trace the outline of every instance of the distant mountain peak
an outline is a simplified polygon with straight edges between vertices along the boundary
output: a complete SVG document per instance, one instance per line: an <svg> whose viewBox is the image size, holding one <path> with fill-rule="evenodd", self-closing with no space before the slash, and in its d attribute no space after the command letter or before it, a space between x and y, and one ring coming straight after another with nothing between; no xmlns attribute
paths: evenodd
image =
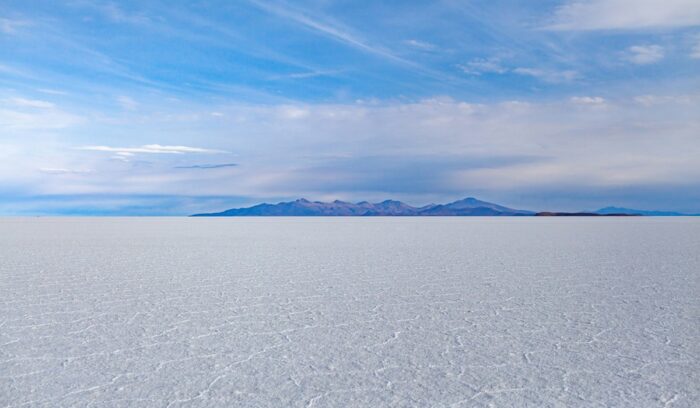
<svg viewBox="0 0 700 408"><path fill-rule="evenodd" d="M518 210L492 203L480 200L474 197L469 197L443 205L452 210L458 210L463 211L480 208L488 209L500 213L511 213L519 215L524 215L533 214L530 211Z"/></svg>

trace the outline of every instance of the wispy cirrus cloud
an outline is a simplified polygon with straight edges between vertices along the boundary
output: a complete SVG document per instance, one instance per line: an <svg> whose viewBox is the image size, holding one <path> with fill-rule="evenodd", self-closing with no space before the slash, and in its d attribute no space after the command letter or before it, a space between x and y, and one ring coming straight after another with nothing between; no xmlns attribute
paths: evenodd
<svg viewBox="0 0 700 408"><path fill-rule="evenodd" d="M8 34L9 35L18 33L20 28L29 26L32 24L26 20L22 20L3 18L0 17L0 33Z"/></svg>
<svg viewBox="0 0 700 408"><path fill-rule="evenodd" d="M596 106L601 106L605 105L606 101L604 98L597 96L575 96L570 98L571 103L579 105Z"/></svg>
<svg viewBox="0 0 700 408"><path fill-rule="evenodd" d="M478 76L484 74L493 73L498 74L502 74L510 71L510 69L505 67L501 64L500 60L491 58L491 59L478 58L470 61L464 64L457 65L464 72L468 74Z"/></svg>
<svg viewBox="0 0 700 408"><path fill-rule="evenodd" d="M51 95L59 95L63 96L68 95L68 92L63 91L54 89L46 88L40 88L35 91Z"/></svg>
<svg viewBox="0 0 700 408"><path fill-rule="evenodd" d="M386 47L373 43L336 21L326 18L310 15L304 12L276 2L268 2L257 0L248 0L249 3L269 13L288 20L328 38L369 54L379 57L385 60L411 68L415 71L431 77L446 80L456 80L452 76L446 73L426 67L414 61L401 56Z"/></svg>
<svg viewBox="0 0 700 408"><path fill-rule="evenodd" d="M290 73L273 75L268 78L273 80L277 80L292 79L290 80L299 79L307 79L312 78L332 76L342 72L342 70L313 70L315 71L299 72L294 72Z"/></svg>
<svg viewBox="0 0 700 408"><path fill-rule="evenodd" d="M74 169L58 168L54 168L42 167L38 169L42 173L55 175L74 174L87 174L92 172L91 170L81 169Z"/></svg>
<svg viewBox="0 0 700 408"><path fill-rule="evenodd" d="M0 99L0 126L6 131L31 131L67 128L78 124L84 122L85 118L69 112L58 106L54 103L46 100L19 96L15 96L7 98Z"/></svg>
<svg viewBox="0 0 700 408"><path fill-rule="evenodd" d="M636 45L628 48L625 59L635 64L644 65L655 63L661 61L665 55L665 51L663 47L659 45Z"/></svg>
<svg viewBox="0 0 700 408"><path fill-rule="evenodd" d="M417 49L425 51L433 51L439 48L436 45L429 42L415 39L409 39L404 41L403 42L403 43Z"/></svg>
<svg viewBox="0 0 700 408"><path fill-rule="evenodd" d="M341 28L337 22L335 24L323 21L317 18L313 18L302 12L274 3L255 0L249 0L250 3L268 12L302 25L310 29L355 48L392 60L403 63L408 63L410 62L395 55L391 52L381 47L370 44L356 35L351 33L346 29Z"/></svg>
<svg viewBox="0 0 700 408"><path fill-rule="evenodd" d="M325 22L318 18L313 18L304 13L282 5L272 2L267 2L256 0L249 0L250 3L261 9L278 16L287 19L330 38L350 46L375 55L398 62L412 64L412 63L379 46L373 45L362 39L358 35L350 33L346 28L342 28L338 23Z"/></svg>
<svg viewBox="0 0 700 408"><path fill-rule="evenodd" d="M512 70L513 73L520 75L533 77L542 80L546 82L555 83L570 82L580 77L580 74L574 70L557 70L536 68L524 67L520 67Z"/></svg>
<svg viewBox="0 0 700 408"><path fill-rule="evenodd" d="M577 71L569 69L551 69L531 67L517 67L513 68L505 66L498 58L477 58L466 63L457 65L464 73L473 76L480 76L488 74L504 75L505 74L512 74L531 77L546 82L555 84L558 83L570 82L581 77Z"/></svg>
<svg viewBox="0 0 700 408"><path fill-rule="evenodd" d="M700 34L698 34L694 36L693 41L694 39L693 44L691 48L689 56L693 59L700 59Z"/></svg>
<svg viewBox="0 0 700 408"><path fill-rule="evenodd" d="M35 108L42 109L50 109L55 107L54 103L42 100L22 98L20 97L15 97L13 98L9 98L4 101L7 103L19 107Z"/></svg>
<svg viewBox="0 0 700 408"><path fill-rule="evenodd" d="M95 7L109 19L114 22L119 23L142 24L147 24L151 22L151 19L146 15L139 13L134 13L128 12L114 3L108 3L103 5L96 5Z"/></svg>
<svg viewBox="0 0 700 408"><path fill-rule="evenodd" d="M119 106L126 110L134 110L138 108L139 104L132 98L128 96L122 95L121 95L116 98L116 102L117 102Z"/></svg>
<svg viewBox="0 0 700 408"><path fill-rule="evenodd" d="M226 151L220 150L202 148L185 146L173 146L154 144L149 144L136 147L128 147L94 146L82 146L77 148L80 150L104 152L109 152L124 156L131 156L135 154L175 154L198 153L212 154L217 153L227 153Z"/></svg>
<svg viewBox="0 0 700 408"><path fill-rule="evenodd" d="M545 28L552 30L632 30L656 28L669 28L693 26L700 25L700 2L693 0L592 0L585 1L574 0L569 0L557 8L550 22Z"/></svg>
<svg viewBox="0 0 700 408"><path fill-rule="evenodd" d="M175 166L174 169L200 169L204 170L209 169L214 169L225 168L236 167L239 165L236 163L221 163L219 164L197 164L193 165Z"/></svg>

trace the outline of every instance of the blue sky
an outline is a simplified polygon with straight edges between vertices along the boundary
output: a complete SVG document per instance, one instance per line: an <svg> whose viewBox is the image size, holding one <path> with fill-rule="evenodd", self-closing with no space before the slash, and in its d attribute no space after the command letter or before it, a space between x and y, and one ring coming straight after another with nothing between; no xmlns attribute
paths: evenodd
<svg viewBox="0 0 700 408"><path fill-rule="evenodd" d="M0 214L184 214L292 198L362 200L400 199L416 205L474 196L528 209L583 210L611 205L700 212L700 2L695 0L481 1L199 1L188 4L159 1L3 1L0 5Z"/></svg>

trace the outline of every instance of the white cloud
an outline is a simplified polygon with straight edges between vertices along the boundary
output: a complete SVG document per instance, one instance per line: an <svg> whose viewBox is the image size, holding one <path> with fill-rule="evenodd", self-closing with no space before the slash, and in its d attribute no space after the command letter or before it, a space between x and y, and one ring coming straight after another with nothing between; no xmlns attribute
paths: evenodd
<svg viewBox="0 0 700 408"><path fill-rule="evenodd" d="M23 111L11 109L0 109L0 126L3 130L24 131L28 131L67 128L78 124L84 122L84 118L70 113L60 111L56 109L33 109L30 111L25 110Z"/></svg>
<svg viewBox="0 0 700 408"><path fill-rule="evenodd" d="M663 59L665 55L664 48L658 45L634 45L636 46L629 47L627 51L626 59L634 64L643 65L655 63Z"/></svg>
<svg viewBox="0 0 700 408"><path fill-rule="evenodd" d="M313 70L314 71L288 73L286 74L274 75L269 77L270 80L297 79L305 79L321 77L328 76L333 76L343 71L339 70Z"/></svg>
<svg viewBox="0 0 700 408"><path fill-rule="evenodd" d="M695 0L567 0L566 3L556 9L552 21L546 28L554 30L618 30L683 27L700 25L700 1Z"/></svg>
<svg viewBox="0 0 700 408"><path fill-rule="evenodd" d="M508 69L502 66L500 62L496 59L485 59L479 58L458 66L461 70L468 74L473 75L481 75L485 73L491 73L502 74L508 72Z"/></svg>
<svg viewBox="0 0 700 408"><path fill-rule="evenodd" d="M175 166L174 168L179 169L190 169L205 170L216 169L236 167L239 165L236 163L218 163L216 164L195 164Z"/></svg>
<svg viewBox="0 0 700 408"><path fill-rule="evenodd" d="M156 144L150 144L137 147L121 147L99 146L82 146L77 149L91 151L112 152L122 156L131 156L138 153L151 154L174 154L197 153L225 153L225 151L185 146L167 146Z"/></svg>
<svg viewBox="0 0 700 408"><path fill-rule="evenodd" d="M691 106L697 101L697 95L648 95L640 95L633 98L636 103L648 107L656 105L684 105Z"/></svg>
<svg viewBox="0 0 700 408"><path fill-rule="evenodd" d="M279 110L279 116L283 118L292 120L297 119L303 119L309 115L309 110L305 108L296 106L289 105L291 106L282 106Z"/></svg>
<svg viewBox="0 0 700 408"><path fill-rule="evenodd" d="M485 74L514 74L533 77L545 82L554 83L560 83L573 81L579 77L579 72L572 70L557 70L527 67L509 68L502 65L498 59L491 58L487 59L479 58L458 66L461 70L467 74L477 76Z"/></svg>
<svg viewBox="0 0 700 408"><path fill-rule="evenodd" d="M692 47L689 56L694 59L700 59L700 35L696 35L695 38L695 43Z"/></svg>
<svg viewBox="0 0 700 408"><path fill-rule="evenodd" d="M646 107L651 106L655 104L658 100L658 97L657 97L653 95L641 95L634 98L635 102L636 102L641 105L648 106Z"/></svg>
<svg viewBox="0 0 700 408"><path fill-rule="evenodd" d="M19 28L21 27L30 25L29 22L22 20L15 20L4 18L0 18L0 32L7 34L16 34Z"/></svg>
<svg viewBox="0 0 700 408"><path fill-rule="evenodd" d="M128 110L135 110L138 106L139 105L136 101L131 98L127 96L118 96L116 99L117 102L123 109Z"/></svg>
<svg viewBox="0 0 700 408"><path fill-rule="evenodd" d="M92 172L89 170L81 170L61 168L51 168L41 167L43 168L39 168L39 171L43 173L55 175L72 174L86 174Z"/></svg>
<svg viewBox="0 0 700 408"><path fill-rule="evenodd" d="M515 68L513 72L520 75L535 77L546 82L555 83L569 82L578 78L579 76L578 72L571 70L550 70L535 68L530 68L522 67L520 68Z"/></svg>
<svg viewBox="0 0 700 408"><path fill-rule="evenodd" d="M67 92L53 89L43 88L39 88L41 89L37 89L37 91L42 93L54 95L65 95L69 94Z"/></svg>
<svg viewBox="0 0 700 408"><path fill-rule="evenodd" d="M600 97L594 97L588 96L576 97L570 97L570 101L575 104L581 105L598 106L604 105L606 102L604 98Z"/></svg>
<svg viewBox="0 0 700 408"><path fill-rule="evenodd" d="M424 41L413 39L408 39L410 40L405 40L404 43L414 48L415 48L426 51L431 51L436 49L437 48L434 44Z"/></svg>
<svg viewBox="0 0 700 408"><path fill-rule="evenodd" d="M173 124L172 117L178 112L143 117L129 142L116 146L105 140L116 140L112 133L94 145L75 149L68 142L76 130L65 130L47 148L44 135L15 138L21 143L17 152L0 146L0 183L24 184L38 194L152 194L173 195L192 194L213 195L238 194L257 198L334 195L360 199L409 198L419 203L472 192L476 195L530 191L533 195L634 186L645 189L661 185L687 189L700 178L699 146L696 139L700 121L695 113L700 105L699 95L651 95L627 100L585 94L546 102L506 102L471 104L443 97L410 103L379 101L375 103L272 105L238 105L186 107L191 119ZM138 144L139 136L168 130L171 144ZM202 147L208 145L239 153L236 159L223 154L215 161L194 160L198 153L222 152ZM235 162L240 164L234 171L186 171L181 168ZM293 109L306 112L302 120L291 121L281 113ZM68 172L85 168L94 169L88 177ZM214 108L225 115L213 121L209 114ZM99 132L99 128L80 128L78 132ZM40 175L36 168L57 176Z"/></svg>
<svg viewBox="0 0 700 408"><path fill-rule="evenodd" d="M31 99L22 98L16 97L18 98L12 98L6 99L6 102L12 105L19 107L35 108L44 109L50 109L56 106L52 103L47 101Z"/></svg>
<svg viewBox="0 0 700 408"><path fill-rule="evenodd" d="M134 14L128 13L113 3L109 3L103 6L95 6L112 21L118 23L143 24L150 23L150 19L146 16L141 14Z"/></svg>

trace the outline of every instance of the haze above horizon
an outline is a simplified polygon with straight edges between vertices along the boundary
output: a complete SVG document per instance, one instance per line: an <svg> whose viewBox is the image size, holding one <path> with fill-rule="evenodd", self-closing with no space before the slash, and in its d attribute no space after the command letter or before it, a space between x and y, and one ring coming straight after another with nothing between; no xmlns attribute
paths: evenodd
<svg viewBox="0 0 700 408"><path fill-rule="evenodd" d="M700 213L700 2L693 0L400 1L381 2L313 1L206 1L188 5L161 1L4 2L0 10L0 215L184 215L304 197L312 200L381 201L390 198L418 205L472 196L513 207L578 211L609 206Z"/></svg>

